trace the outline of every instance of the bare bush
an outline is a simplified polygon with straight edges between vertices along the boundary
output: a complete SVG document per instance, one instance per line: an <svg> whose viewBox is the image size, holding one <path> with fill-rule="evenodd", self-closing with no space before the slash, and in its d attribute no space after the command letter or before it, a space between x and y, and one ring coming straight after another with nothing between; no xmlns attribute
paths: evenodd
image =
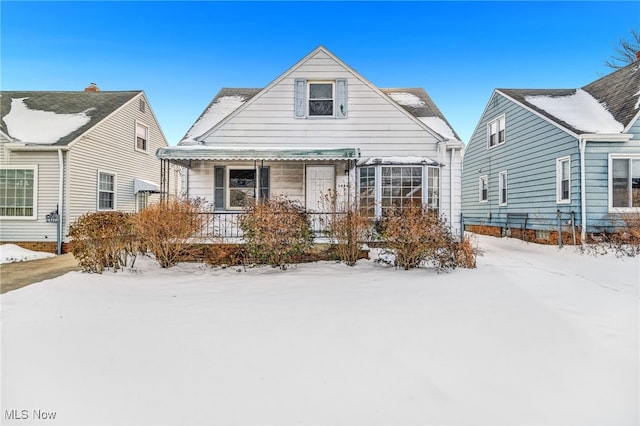
<svg viewBox="0 0 640 426"><path fill-rule="evenodd" d="M324 209L329 212L324 220L328 226L326 233L335 247L337 256L339 260L350 266L354 266L362 256L362 249L363 243L369 239L372 233L372 224L371 219L361 212L355 202L353 202L346 192L340 200L335 191L329 191L324 197Z"/></svg>
<svg viewBox="0 0 640 426"><path fill-rule="evenodd" d="M618 224L622 224L616 228L615 232L605 232L595 235L591 235L587 244L583 245L582 250L587 253L594 254L605 254L611 252L620 257L632 257L640 255L640 213L630 212L620 214Z"/></svg>
<svg viewBox="0 0 640 426"><path fill-rule="evenodd" d="M175 265L182 259L189 256L194 249L191 238L196 235L200 234L202 230L207 228L206 222L208 215L204 214L206 203L200 199L183 199L171 198L171 199L151 205L135 216L135 226L141 242L154 256L162 268L168 268Z"/></svg>
<svg viewBox="0 0 640 426"><path fill-rule="evenodd" d="M425 207L415 206L408 206L401 209L391 209L382 221L382 237L386 248L394 257L394 266L407 270L418 267L424 264L429 264L440 270L445 270L459 266L459 243L456 242L446 221ZM464 259L465 264L471 264L470 260ZM467 247L465 254L470 253Z"/></svg>
<svg viewBox="0 0 640 426"><path fill-rule="evenodd" d="M111 267L115 271L127 266L133 266L138 250L137 240L131 214L114 211L112 212L94 212L85 214L74 221L69 230L69 237L71 237L72 254L77 260L79 265L84 272L97 273L101 274L105 270Z"/></svg>
<svg viewBox="0 0 640 426"><path fill-rule="evenodd" d="M262 201L250 207L241 219L240 225L248 252L252 259L259 263L267 264L284 270L294 259L308 251L312 244L313 238L313 233L310 225L309 218L304 209L299 203L285 199L271 199Z"/></svg>

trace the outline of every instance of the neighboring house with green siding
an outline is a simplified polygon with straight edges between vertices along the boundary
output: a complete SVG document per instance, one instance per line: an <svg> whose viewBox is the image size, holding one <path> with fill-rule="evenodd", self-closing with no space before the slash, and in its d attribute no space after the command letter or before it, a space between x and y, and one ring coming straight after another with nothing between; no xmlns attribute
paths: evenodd
<svg viewBox="0 0 640 426"><path fill-rule="evenodd" d="M470 231L495 235L510 235L543 242L557 242L559 231L566 242L575 236L577 240L583 240L587 234L616 231L625 226L625 216L640 214L640 70L640 63L636 62L603 77L579 89L496 89L491 96L464 153L462 179L462 206L465 228Z"/></svg>
<svg viewBox="0 0 640 426"><path fill-rule="evenodd" d="M155 199L159 199L160 162L155 156L156 150L168 146L166 139L143 91L101 91L93 84L82 91L0 91L0 243L14 243L30 249L60 253L65 250L69 225L83 213L114 210L136 212Z"/></svg>

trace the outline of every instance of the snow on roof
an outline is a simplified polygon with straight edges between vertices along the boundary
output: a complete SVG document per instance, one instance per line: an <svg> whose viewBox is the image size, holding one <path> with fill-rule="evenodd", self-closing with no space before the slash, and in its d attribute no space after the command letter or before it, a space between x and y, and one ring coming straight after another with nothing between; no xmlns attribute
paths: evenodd
<svg viewBox="0 0 640 426"><path fill-rule="evenodd" d="M585 132L594 133L621 133L624 129L623 124L615 120L613 116L607 109L605 104L600 103L588 93L582 89L578 89L575 93L568 96L563 96L555 97L540 95L533 95L524 97L526 101L554 116L575 128Z"/></svg>
<svg viewBox="0 0 640 426"><path fill-rule="evenodd" d="M221 97L211 104L207 109L194 124L183 139L182 142L195 142L195 138L205 133L247 101L247 97L236 95L234 96L225 96Z"/></svg>
<svg viewBox="0 0 640 426"><path fill-rule="evenodd" d="M362 166L379 164L390 165L408 165L431 164L439 164L428 157L408 156L390 156L386 157L374 157L366 159L358 163Z"/></svg>
<svg viewBox="0 0 640 426"><path fill-rule="evenodd" d="M426 105L423 100L411 93L401 92L390 92L386 94L388 94L393 100L399 104L414 107L418 107Z"/></svg>
<svg viewBox="0 0 640 426"><path fill-rule="evenodd" d="M82 112L70 114L62 114L49 111L33 110L28 108L24 101L26 98L13 98L11 104L11 108L9 113L5 115L3 119L6 125L9 134L12 138L24 143L47 144L53 144L62 138L70 134L85 125L90 121L91 117L86 114L90 109Z"/></svg>
<svg viewBox="0 0 640 426"><path fill-rule="evenodd" d="M418 117L421 121L427 125L428 127L447 139L458 140L453 131L445 121L439 117Z"/></svg>

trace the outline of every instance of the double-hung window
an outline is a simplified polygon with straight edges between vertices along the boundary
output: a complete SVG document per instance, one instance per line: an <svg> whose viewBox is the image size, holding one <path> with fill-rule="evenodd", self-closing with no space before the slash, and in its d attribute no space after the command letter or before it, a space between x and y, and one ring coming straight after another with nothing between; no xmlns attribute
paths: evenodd
<svg viewBox="0 0 640 426"><path fill-rule="evenodd" d="M491 121L487 125L487 147L490 148L505 143L505 134L506 120L505 115L503 115Z"/></svg>
<svg viewBox="0 0 640 426"><path fill-rule="evenodd" d="M37 189L37 166L3 166L0 170L0 217L6 218L27 219L36 219L37 215L36 209Z"/></svg>
<svg viewBox="0 0 640 426"><path fill-rule="evenodd" d="M503 171L499 173L499 205L503 206L508 204L507 203L508 178L508 176L507 171Z"/></svg>
<svg viewBox="0 0 640 426"><path fill-rule="evenodd" d="M610 208L619 209L631 209L636 210L640 209L640 155L620 155L610 154L609 165L610 170L609 175Z"/></svg>
<svg viewBox="0 0 640 426"><path fill-rule="evenodd" d="M556 166L557 203L570 203L570 180L571 182L570 173L570 157L565 157L557 159Z"/></svg>
<svg viewBox="0 0 640 426"><path fill-rule="evenodd" d="M136 121L135 149L138 151L147 152L148 150L148 140L149 130L147 126L141 123Z"/></svg>
<svg viewBox="0 0 640 426"><path fill-rule="evenodd" d="M479 202L487 202L488 200L488 177L489 176L485 175L479 178Z"/></svg>
<svg viewBox="0 0 640 426"><path fill-rule="evenodd" d="M103 172L98 172L98 210L116 210L116 175Z"/></svg>
<svg viewBox="0 0 640 426"><path fill-rule="evenodd" d="M335 80L309 81L302 79L296 79L294 89L294 114L295 118L346 118L347 110L347 79L341 78Z"/></svg>

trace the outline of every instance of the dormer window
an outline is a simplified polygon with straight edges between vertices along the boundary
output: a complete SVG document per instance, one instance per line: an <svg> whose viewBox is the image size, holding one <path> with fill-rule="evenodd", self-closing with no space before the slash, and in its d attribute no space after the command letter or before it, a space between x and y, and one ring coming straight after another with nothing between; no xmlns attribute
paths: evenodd
<svg viewBox="0 0 640 426"><path fill-rule="evenodd" d="M347 112L347 79L338 79L331 81L309 81L302 79L295 79L295 118L346 118Z"/></svg>

